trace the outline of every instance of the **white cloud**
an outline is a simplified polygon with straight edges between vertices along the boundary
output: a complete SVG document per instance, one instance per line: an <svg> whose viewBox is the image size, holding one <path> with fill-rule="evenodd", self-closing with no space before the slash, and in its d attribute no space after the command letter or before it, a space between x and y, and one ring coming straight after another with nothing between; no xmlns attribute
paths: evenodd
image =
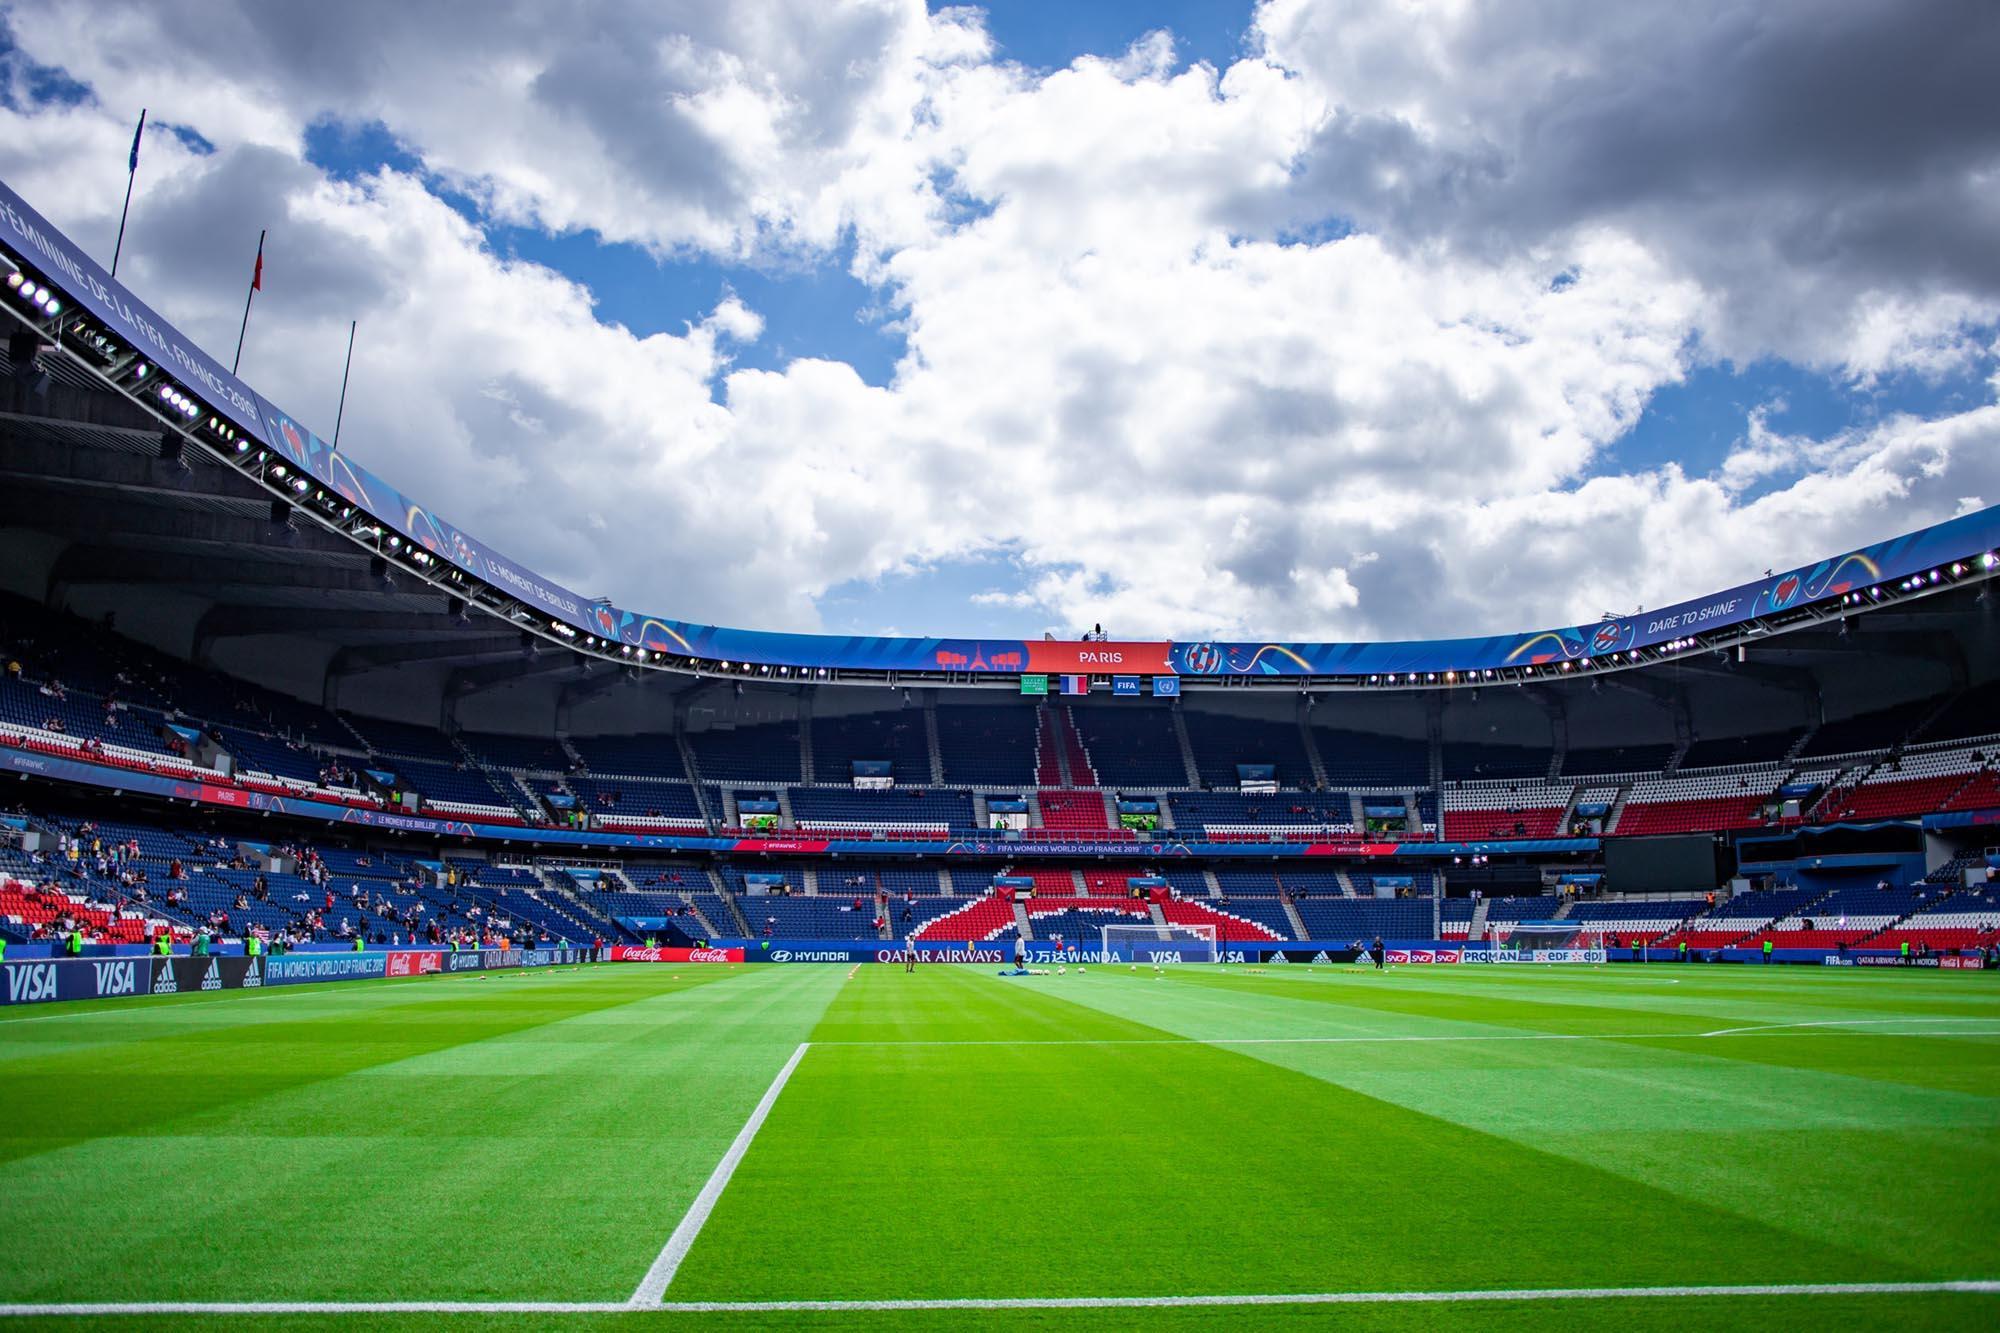
<svg viewBox="0 0 2000 1333"><path fill-rule="evenodd" d="M675 615L776 628L814 627L828 587L1004 551L1023 582L970 595L964 630L989 606L1130 634L1353 637L1477 632L1591 618L1607 604L1657 604L1959 512L1965 496L2000 494L2000 409L1992 400L1935 421L1903 416L1820 440L1783 435L1757 412L1711 476L1673 465L1610 472L1606 454L1658 392L1719 347L1831 366L1853 382L1964 372L1992 356L1993 294L1947 271L1921 281L1874 261L1863 284L1753 228L1696 250L1649 196L1603 203L1534 152L1551 100L1500 108L1509 89L1604 88L1640 57L1704 49L1663 22L1573 8L1564 33L1500 31L1469 8L1273 3L1261 13L1262 53L1227 67L1174 69L1166 34L1044 76L996 60L976 15L900 3L609 11L599 26L496 5L481 23L388 5L369 21L218 2L205 8L198 50L177 7L28 5L9 16L23 49L91 84L103 104L0 111L0 174L99 253L108 251L117 194L77 165L121 161L140 99L216 144L213 157L149 140L129 273L143 294L213 348L230 345L253 219L273 220L273 258L244 366L254 383L310 420L332 400L346 319L362 323L344 439L360 459L501 549L586 592ZM732 293L673 333L642 338L596 317L591 292L560 273L501 257L433 191L440 181L472 191L494 219L596 231L653 248L803 261L852 234L857 268L907 335L909 353L886 388L831 360L743 369L731 357L766 336L765 316ZM302 161L301 134L326 115L383 122L426 167L340 184ZM1524 219L1521 179L1568 191L1566 212ZM1362 229L1313 241L1305 206L1350 210Z"/></svg>

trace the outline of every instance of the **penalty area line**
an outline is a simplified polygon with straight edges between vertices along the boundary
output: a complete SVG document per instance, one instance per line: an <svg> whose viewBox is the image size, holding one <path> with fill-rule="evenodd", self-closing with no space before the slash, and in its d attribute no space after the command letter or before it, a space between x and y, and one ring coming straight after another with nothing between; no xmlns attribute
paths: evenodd
<svg viewBox="0 0 2000 1333"><path fill-rule="evenodd" d="M734 1173L788 1081L809 1048L810 1042L801 1042L780 1070L714 1169L628 1302L634 1307L656 1307L697 1238Z"/></svg>
<svg viewBox="0 0 2000 1333"><path fill-rule="evenodd" d="M314 1302L165 1302L0 1304L0 1317L11 1317L433 1313L438 1314L523 1314L743 1313L1113 1309L1327 1305L1364 1305L1945 1294L2000 1295L2000 1280L1955 1280L1866 1283L1819 1283L1244 1294L1086 1297L662 1302L657 1303L450 1301Z"/></svg>

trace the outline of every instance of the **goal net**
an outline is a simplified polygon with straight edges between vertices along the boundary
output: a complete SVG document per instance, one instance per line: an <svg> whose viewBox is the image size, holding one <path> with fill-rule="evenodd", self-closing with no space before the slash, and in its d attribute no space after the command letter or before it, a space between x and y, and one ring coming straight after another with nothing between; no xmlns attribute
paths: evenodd
<svg viewBox="0 0 2000 1333"><path fill-rule="evenodd" d="M1220 958L1217 928L1211 924L1120 924L1101 926L1101 960L1108 963L1118 962L1163 964L1176 963L1217 963Z"/></svg>
<svg viewBox="0 0 2000 1333"><path fill-rule="evenodd" d="M1517 955L1512 961L1555 963L1568 962L1605 962L1602 933L1579 922L1551 921L1510 923L1495 931L1494 948L1504 954Z"/></svg>

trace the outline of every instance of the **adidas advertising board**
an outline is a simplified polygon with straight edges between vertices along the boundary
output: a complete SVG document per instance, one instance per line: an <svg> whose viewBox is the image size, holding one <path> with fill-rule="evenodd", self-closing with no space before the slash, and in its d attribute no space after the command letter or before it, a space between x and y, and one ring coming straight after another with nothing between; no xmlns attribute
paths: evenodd
<svg viewBox="0 0 2000 1333"><path fill-rule="evenodd" d="M1355 962L1359 955L1351 948L1325 948L1308 943L1304 948L1277 948L1248 951L1244 960L1268 965L1291 964L1326 965Z"/></svg>

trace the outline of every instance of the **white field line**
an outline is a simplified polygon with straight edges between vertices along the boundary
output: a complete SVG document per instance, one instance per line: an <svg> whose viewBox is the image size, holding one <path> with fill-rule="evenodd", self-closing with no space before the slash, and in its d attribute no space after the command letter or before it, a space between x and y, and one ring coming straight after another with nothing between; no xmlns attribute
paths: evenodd
<svg viewBox="0 0 2000 1333"><path fill-rule="evenodd" d="M732 1176L811 1043L800 1043L770 1084L629 1300L633 1306L659 1306L666 1290L712 1212Z"/></svg>
<svg viewBox="0 0 2000 1333"><path fill-rule="evenodd" d="M168 1316L174 1315L509 1314L873 1312L975 1310L1060 1310L1064 1309L1422 1304L1480 1302L1573 1301L1936 1294L2000 1294L2000 1280L1955 1280L1866 1283L1823 1283L1244 1294L1081 1297L848 1300L791 1300L635 1303L629 1302L382 1301L378 1302L130 1302L19 1304L0 1305L0 1317Z"/></svg>
<svg viewBox="0 0 2000 1333"><path fill-rule="evenodd" d="M1698 1032L1546 1033L1446 1035L1379 1035L1215 1038L1173 1037L1104 1039L826 1040L814 1044L824 1047L976 1047L1147 1046L1151 1045L1212 1046L1549 1042L1698 1039L1737 1035L1794 1036L1843 1034L1830 1024L1801 1023L1765 1025ZM1853 1035L2000 1036L2000 1025L1987 1028L1932 1030ZM1922 1023L1936 1020L1908 1017L1895 1020L1856 1020L1868 1022ZM1966 1018L1958 1021L1991 1022L1985 1019Z"/></svg>
<svg viewBox="0 0 2000 1333"><path fill-rule="evenodd" d="M1992 1022L1982 1017L1941 1015L1937 1016L1906 1015L1899 1018L1824 1020L1757 1025L1720 1029L1700 1034L1705 1037L1728 1036L1805 1029L1819 1029L1872 1026L1917 1025L1939 1023ZM1955 1035L1954 1030L1947 1030L1934 1035ZM1933 1035L1926 1032L1915 1035ZM1887 1035L1912 1035L1902 1033ZM1982 1033L1987 1030L1975 1030Z"/></svg>

